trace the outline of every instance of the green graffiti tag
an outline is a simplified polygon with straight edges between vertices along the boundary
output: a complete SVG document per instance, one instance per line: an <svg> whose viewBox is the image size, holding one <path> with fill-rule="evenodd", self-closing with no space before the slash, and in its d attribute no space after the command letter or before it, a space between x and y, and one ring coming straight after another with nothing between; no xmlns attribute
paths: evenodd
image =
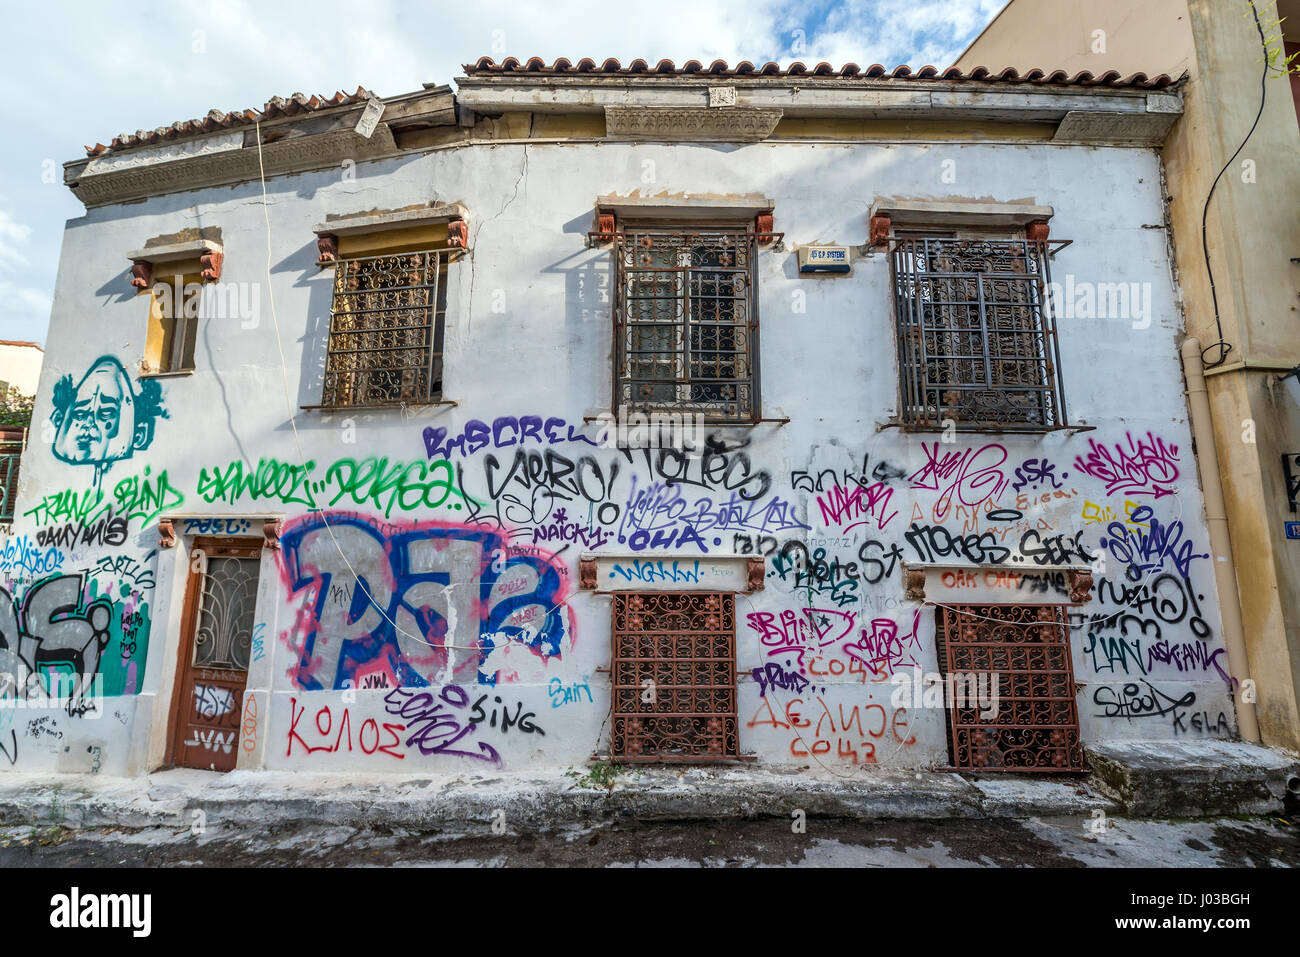
<svg viewBox="0 0 1300 957"><path fill-rule="evenodd" d="M369 506L389 518L394 511L428 510L446 506L453 511L462 510L467 502L476 507L482 504L469 498L457 487L452 466L447 460L394 462L383 456L372 456L361 459L345 458L331 463L317 478L317 463L310 459L302 466L263 457L255 468L234 460L226 466L200 469L196 492L208 503L219 501L232 504L242 499L253 500L266 499L288 504L300 504L311 510L342 505Z"/></svg>
<svg viewBox="0 0 1300 957"><path fill-rule="evenodd" d="M114 612L109 623L109 640L101 655L99 672L103 679L103 693L108 696L136 694L143 683L151 624L150 603L144 600L142 592L134 588L127 582L106 583L102 589L99 581L93 579L88 583L87 601L103 596L114 602Z"/></svg>
<svg viewBox="0 0 1300 957"><path fill-rule="evenodd" d="M305 466L281 462L275 459L261 458L255 470L239 460L232 461L224 468L201 468L197 484L197 492L208 504L216 501L233 502L245 497L251 500L270 499L287 504L300 504L313 509L317 507L308 484L308 475L315 466L315 461L308 461Z"/></svg>
<svg viewBox="0 0 1300 957"><path fill-rule="evenodd" d="M33 507L23 513L38 526L46 526L57 523L92 523L112 509L118 519L138 519L148 525L165 511L176 508L185 502L184 495L169 482L167 470L163 470L151 477L151 467L146 466L142 473L121 479L114 485L111 499L101 489L93 487L85 490L68 489L46 495Z"/></svg>
<svg viewBox="0 0 1300 957"><path fill-rule="evenodd" d="M32 520L34 524L39 526L67 522L91 522L98 518L111 503L99 488L92 488L82 491L67 489L46 495L31 509L24 512L24 516Z"/></svg>
<svg viewBox="0 0 1300 957"><path fill-rule="evenodd" d="M125 478L116 483L113 492L117 511L128 520L138 519L145 525L150 524L165 511L177 508L185 501L183 494L171 485L165 468L150 479L150 467L146 466L142 475Z"/></svg>

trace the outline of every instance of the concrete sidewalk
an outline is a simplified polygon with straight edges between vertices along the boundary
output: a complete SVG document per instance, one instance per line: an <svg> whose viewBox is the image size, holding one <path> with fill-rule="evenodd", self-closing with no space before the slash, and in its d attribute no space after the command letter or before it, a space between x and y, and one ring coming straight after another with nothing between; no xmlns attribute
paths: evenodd
<svg viewBox="0 0 1300 957"><path fill-rule="evenodd" d="M801 809L807 817L864 821L887 819L1014 818L1091 814L1194 817L1282 812L1287 780L1300 773L1300 765L1290 756L1237 742L1201 742L1191 745L1109 747L1088 754L1095 773L1086 776L974 775L865 768L843 777L817 770L767 769L743 766L627 769L607 788L589 778L587 769L432 776L308 774L287 772L209 772L177 768L131 779L86 775L0 774L0 825L61 825L68 828L188 826L198 810L209 824L227 822L249 825L317 824L438 830L503 818L513 830L582 827L613 821L657 822L786 819Z"/></svg>

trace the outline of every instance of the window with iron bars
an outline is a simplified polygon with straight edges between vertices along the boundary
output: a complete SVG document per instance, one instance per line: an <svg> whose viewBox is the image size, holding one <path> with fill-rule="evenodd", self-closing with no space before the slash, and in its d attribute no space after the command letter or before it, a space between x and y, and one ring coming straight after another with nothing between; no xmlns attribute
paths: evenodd
<svg viewBox="0 0 1300 957"><path fill-rule="evenodd" d="M0 525L10 524L14 521L21 455L26 444L27 430L18 428L0 428Z"/></svg>
<svg viewBox="0 0 1300 957"><path fill-rule="evenodd" d="M953 769L970 771L1076 772L1085 770L1079 727L1066 606L989 604L936 607L936 646L947 689L953 689L953 698L945 702L948 714L948 743Z"/></svg>
<svg viewBox="0 0 1300 957"><path fill-rule="evenodd" d="M952 235L906 235L891 239L891 271L895 295L900 382L900 424L907 427L943 429L950 420L958 430L1045 431L1067 427L1057 337L1050 299L1049 247L1062 241L957 237Z"/></svg>
<svg viewBox="0 0 1300 957"><path fill-rule="evenodd" d="M416 404L440 400L442 392L442 355L447 286L447 266L460 251L447 249L396 253L339 260L335 267L331 319L321 403L322 408L337 408Z"/></svg>
<svg viewBox="0 0 1300 957"><path fill-rule="evenodd" d="M686 230L667 228L630 228L615 235L616 302L615 313L617 352L615 392L618 409L628 412L669 411L702 415L713 421L752 422L758 417L756 256L756 233L721 227Z"/></svg>
<svg viewBox="0 0 1300 957"><path fill-rule="evenodd" d="M611 755L615 760L633 762L698 762L739 758L736 687L734 593L665 592L661 593L617 593L613 596L612 713Z"/></svg>

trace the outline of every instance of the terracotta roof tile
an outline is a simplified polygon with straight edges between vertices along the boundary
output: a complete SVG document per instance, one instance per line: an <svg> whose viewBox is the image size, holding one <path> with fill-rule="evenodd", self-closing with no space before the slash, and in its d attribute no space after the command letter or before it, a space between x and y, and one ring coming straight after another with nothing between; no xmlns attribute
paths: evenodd
<svg viewBox="0 0 1300 957"><path fill-rule="evenodd" d="M132 134L122 134L114 138L108 146L101 144L86 148L87 156L95 157L108 151L153 144L174 139L236 127L251 125L259 121L294 115L363 102L373 95L359 86L355 93L336 92L332 97L312 96L296 93L287 98L272 97L260 111L249 109L224 113L214 109L201 119L182 121L150 131L139 130ZM551 69L562 63L567 68L567 61L557 61Z"/></svg>
<svg viewBox="0 0 1300 957"><path fill-rule="evenodd" d="M644 59L636 59L625 67L617 59L609 58L599 65L591 58L583 58L575 65L565 58L559 58L548 66L542 58L532 56L524 66L514 57L507 58L499 64L487 56L463 67L467 76L485 76L518 73L545 75L562 75L592 73L627 75L647 74L684 76L698 74L720 77L775 76L857 77L923 80L975 81L1053 85L1103 86L1113 88L1158 89L1173 85L1176 81L1165 73L1151 78L1140 72L1124 77L1112 69L1098 76L1088 71L1080 71L1071 76L1064 70L1045 71L1035 67L1022 74L1010 66L996 72L980 65L965 73L955 66L942 70L930 65L914 70L904 64L890 70L880 64L874 64L864 69L853 63L847 63L838 70L823 61L810 68L800 61L783 68L773 61L757 66L749 61L742 61L732 68L725 60L715 60L706 68L699 60L689 60L678 69L672 60L662 59L652 68Z"/></svg>

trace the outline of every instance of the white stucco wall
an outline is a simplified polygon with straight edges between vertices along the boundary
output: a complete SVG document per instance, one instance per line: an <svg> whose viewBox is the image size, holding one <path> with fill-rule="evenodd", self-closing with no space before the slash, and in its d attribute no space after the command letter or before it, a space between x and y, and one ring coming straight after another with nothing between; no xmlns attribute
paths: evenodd
<svg viewBox="0 0 1300 957"><path fill-rule="evenodd" d="M50 418L56 382L80 379L101 356L117 358L138 390L148 304L127 286L125 253L150 237L198 226L220 226L225 250L223 281L242 284L255 314L201 322L194 375L159 379L164 410L148 443L106 468L97 506L94 467L57 461L50 432L28 450L5 576L15 608L46 575L85 575L84 588L115 603L101 666L111 697L102 718L18 711L1 736L10 768L139 773L163 759L190 540L214 517L256 536L263 516L287 519L285 549L264 552L256 617L261 651L253 657L238 741L241 767L422 771L479 768L494 752L503 768L574 765L609 747L610 597L577 588L579 554L716 561L754 543L767 552L795 538L858 570L836 589L798 588L788 565L768 559L765 589L735 598L740 748L764 764L928 767L948 763L944 709L893 704L892 673L937 672L933 608L905 600L900 562L924 558L906 534L914 522L994 556L999 545L1028 570L1050 558L1040 544L1056 536L1106 560L1104 580L1122 578L1126 546L1099 543L1136 534L1151 547L1127 604L1101 583L1070 629L1083 740L1230 735L1232 718L1211 570L1208 553L1176 348L1179 318L1164 240L1158 157L1140 149L997 145L758 144L740 147L606 144L476 146L357 166L355 179L323 172L269 181L271 256L257 183L94 210L68 224L34 426ZM593 439L583 419L610 409L610 250L584 248L596 196L635 190L769 196L788 249L759 253L762 415L789 422L717 429L737 490L702 476L698 460L679 491L704 521L702 549L635 551L618 536L637 492L658 479L644 458L575 441L525 444L527 454L591 457L592 500L557 486L550 495L511 480L508 493L490 495L488 455L499 460L491 484L500 487L517 446L428 460L423 431L512 416L554 417ZM878 195L1030 202L1055 207L1051 235L1075 241L1052 262L1053 278L1078 291L1090 283L1134 283L1151 298L1148 316L1058 320L1068 416L1095 431L1041 435L908 434L882 427L898 409L898 373L888 259L861 258L845 278L799 278L793 244L866 242L868 208ZM317 270L313 225L334 214L437 200L467 205L472 253L452 267L446 322L444 394L457 405L389 412L298 411L319 401L333 272ZM429 654L403 638L402 659L434 687L346 692L335 664L342 640L383 624L373 609L345 621L355 584L341 566L323 606L320 642L301 668L311 589L290 590L289 554L341 564L307 497L331 516L341 548L379 594L403 590L411 608L434 608L461 647L484 631L469 593L484 555L470 542L439 550L431 542L483 533L542 553L529 567L509 566L485 598L488 617L508 592L542 591L555 602L504 617L506 625L545 621L557 654L544 659L514 647L493 685L471 649ZM211 477L240 459L255 469L262 458L308 469L288 497L220 494ZM417 464L406 475L440 505L410 509L340 478L372 460ZM888 474L873 513L827 524L817 500L837 494L824 470L861 475ZM823 621L806 657L768 654L783 613ZM83 517L109 506L126 524L122 543L87 545ZM1093 445L1130 452L1117 488L1075 464L1100 453ZM453 586L388 577L393 554L412 554L411 574L451 567ZM592 524L593 549L544 532L562 507L569 519ZM800 688L763 687L748 674L773 662L801 676ZM158 551L158 516L176 516L181 548ZM490 725L493 708L531 716L532 731ZM734 491L767 487L742 514L723 508ZM895 626L898 640L868 671L860 662ZM1124 524L1126 501L1153 509L1145 528ZM988 509L1021 510L1022 520L990 520ZM559 577L542 588L536 575L549 566ZM398 614L403 630L419 632L415 616ZM488 720L470 723L476 701Z"/></svg>

